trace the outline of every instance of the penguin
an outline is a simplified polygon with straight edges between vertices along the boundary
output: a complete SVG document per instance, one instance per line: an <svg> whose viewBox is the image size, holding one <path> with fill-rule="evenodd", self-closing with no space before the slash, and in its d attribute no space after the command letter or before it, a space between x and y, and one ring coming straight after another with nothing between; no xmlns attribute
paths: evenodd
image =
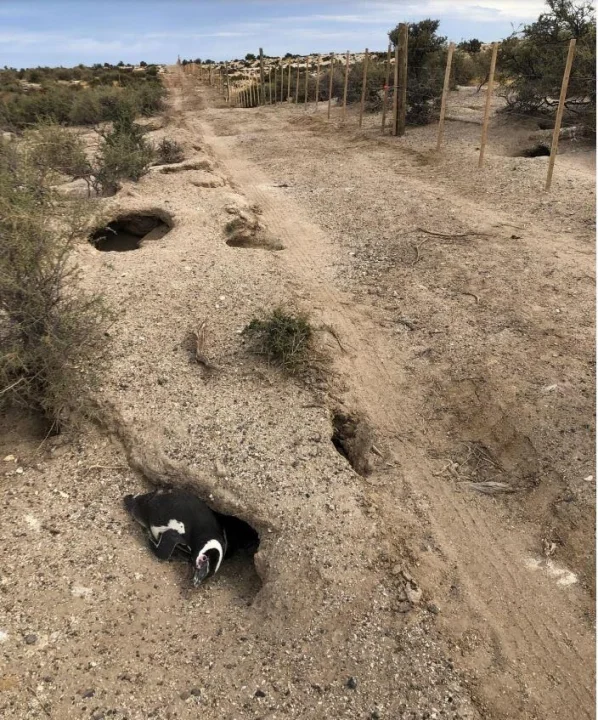
<svg viewBox="0 0 598 720"><path fill-rule="evenodd" d="M177 550L189 558L194 568L193 584L196 588L205 580L217 573L227 552L228 545L226 532L220 519L206 504L191 492L175 488L156 490L147 494L127 495L123 498L125 506L135 520L148 531L150 548L160 560L169 560Z"/></svg>

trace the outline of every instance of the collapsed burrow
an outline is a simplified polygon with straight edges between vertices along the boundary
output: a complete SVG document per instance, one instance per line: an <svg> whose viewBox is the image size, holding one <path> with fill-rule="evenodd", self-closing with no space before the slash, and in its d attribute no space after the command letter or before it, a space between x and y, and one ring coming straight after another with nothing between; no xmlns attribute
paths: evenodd
<svg viewBox="0 0 598 720"><path fill-rule="evenodd" d="M265 227L254 212L236 208L227 208L228 212L236 216L225 225L226 240L226 244L232 247L239 248L258 248L276 251L284 249L284 246L267 232Z"/></svg>
<svg viewBox="0 0 598 720"><path fill-rule="evenodd" d="M149 211L141 213L132 213L120 215L100 228L96 228L89 236L89 240L98 251L115 251L120 252L140 249L142 242L161 239L173 228L172 218L167 214L161 211Z"/></svg>
<svg viewBox="0 0 598 720"><path fill-rule="evenodd" d="M333 427L332 442L337 451L345 458L359 475L366 476L372 471L370 459L373 442L373 432L368 422L362 417L350 415L336 410L333 415L332 421Z"/></svg>
<svg viewBox="0 0 598 720"><path fill-rule="evenodd" d="M516 157L533 158L546 156L550 156L550 148L547 144L543 143L536 143L533 147L529 148L525 148L517 151L514 155Z"/></svg>

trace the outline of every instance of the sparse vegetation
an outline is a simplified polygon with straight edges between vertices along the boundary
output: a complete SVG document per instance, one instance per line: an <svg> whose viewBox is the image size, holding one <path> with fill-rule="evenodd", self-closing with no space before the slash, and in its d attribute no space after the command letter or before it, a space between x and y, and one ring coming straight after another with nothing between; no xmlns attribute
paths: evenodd
<svg viewBox="0 0 598 720"><path fill-rule="evenodd" d="M56 428L77 416L87 413L84 398L95 381L107 312L100 298L86 295L80 290L78 271L72 261L72 251L75 241L85 230L88 214L81 202L65 201L52 190L53 171L46 162L61 165L63 155L58 153L58 162L53 162L56 145L47 143L55 131L43 129L38 138L26 143L0 142L0 331L0 403L4 406L17 405L40 413Z"/></svg>
<svg viewBox="0 0 598 720"><path fill-rule="evenodd" d="M313 329L305 315L291 313L281 308L277 308L263 319L254 318L244 329L243 333L250 339L252 350L256 353L265 357L272 363L293 372L304 366L310 352L313 335Z"/></svg>

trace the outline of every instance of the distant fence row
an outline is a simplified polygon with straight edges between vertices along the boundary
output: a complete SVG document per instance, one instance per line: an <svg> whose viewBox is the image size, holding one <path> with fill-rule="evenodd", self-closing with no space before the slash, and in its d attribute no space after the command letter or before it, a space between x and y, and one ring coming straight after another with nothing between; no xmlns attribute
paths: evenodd
<svg viewBox="0 0 598 720"><path fill-rule="evenodd" d="M346 123L349 92L350 52L338 56L332 53L323 60L321 55L316 57L307 56L304 63L293 60L286 63L281 59L272 67L265 68L263 52L260 47L259 77L241 77L225 63L219 65L190 63L183 66L184 71L198 76L203 83L216 86L230 107L245 108L283 103L315 103L316 112L320 103L325 105L329 121L334 100L342 94L341 109L341 122ZM388 127L392 135L403 136L406 128L408 61L408 24L401 24L393 56L390 43L382 65L379 54L370 55L367 47L362 56L362 72L358 124L362 128L366 101L366 95L373 79L381 79L382 83L378 88L381 104L381 132L386 133ZM550 190L558 147L576 41L572 39L569 43L568 51L551 143L545 189ZM481 130L478 166L483 167L490 118L499 43L492 43L490 69L486 80L487 90ZM438 125L436 150L442 149L455 44L451 43L448 48ZM339 69L343 72L344 80L341 88L335 82L335 74Z"/></svg>

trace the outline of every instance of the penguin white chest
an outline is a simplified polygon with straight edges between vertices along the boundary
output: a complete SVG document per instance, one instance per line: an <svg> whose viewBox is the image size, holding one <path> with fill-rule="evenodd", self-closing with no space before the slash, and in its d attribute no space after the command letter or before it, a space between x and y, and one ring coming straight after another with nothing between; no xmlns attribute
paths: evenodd
<svg viewBox="0 0 598 720"><path fill-rule="evenodd" d="M150 531L155 540L158 540L161 535L166 531L170 530L174 530L183 536L185 533L185 526L183 522L177 520L171 519L167 525L157 526L150 525Z"/></svg>

